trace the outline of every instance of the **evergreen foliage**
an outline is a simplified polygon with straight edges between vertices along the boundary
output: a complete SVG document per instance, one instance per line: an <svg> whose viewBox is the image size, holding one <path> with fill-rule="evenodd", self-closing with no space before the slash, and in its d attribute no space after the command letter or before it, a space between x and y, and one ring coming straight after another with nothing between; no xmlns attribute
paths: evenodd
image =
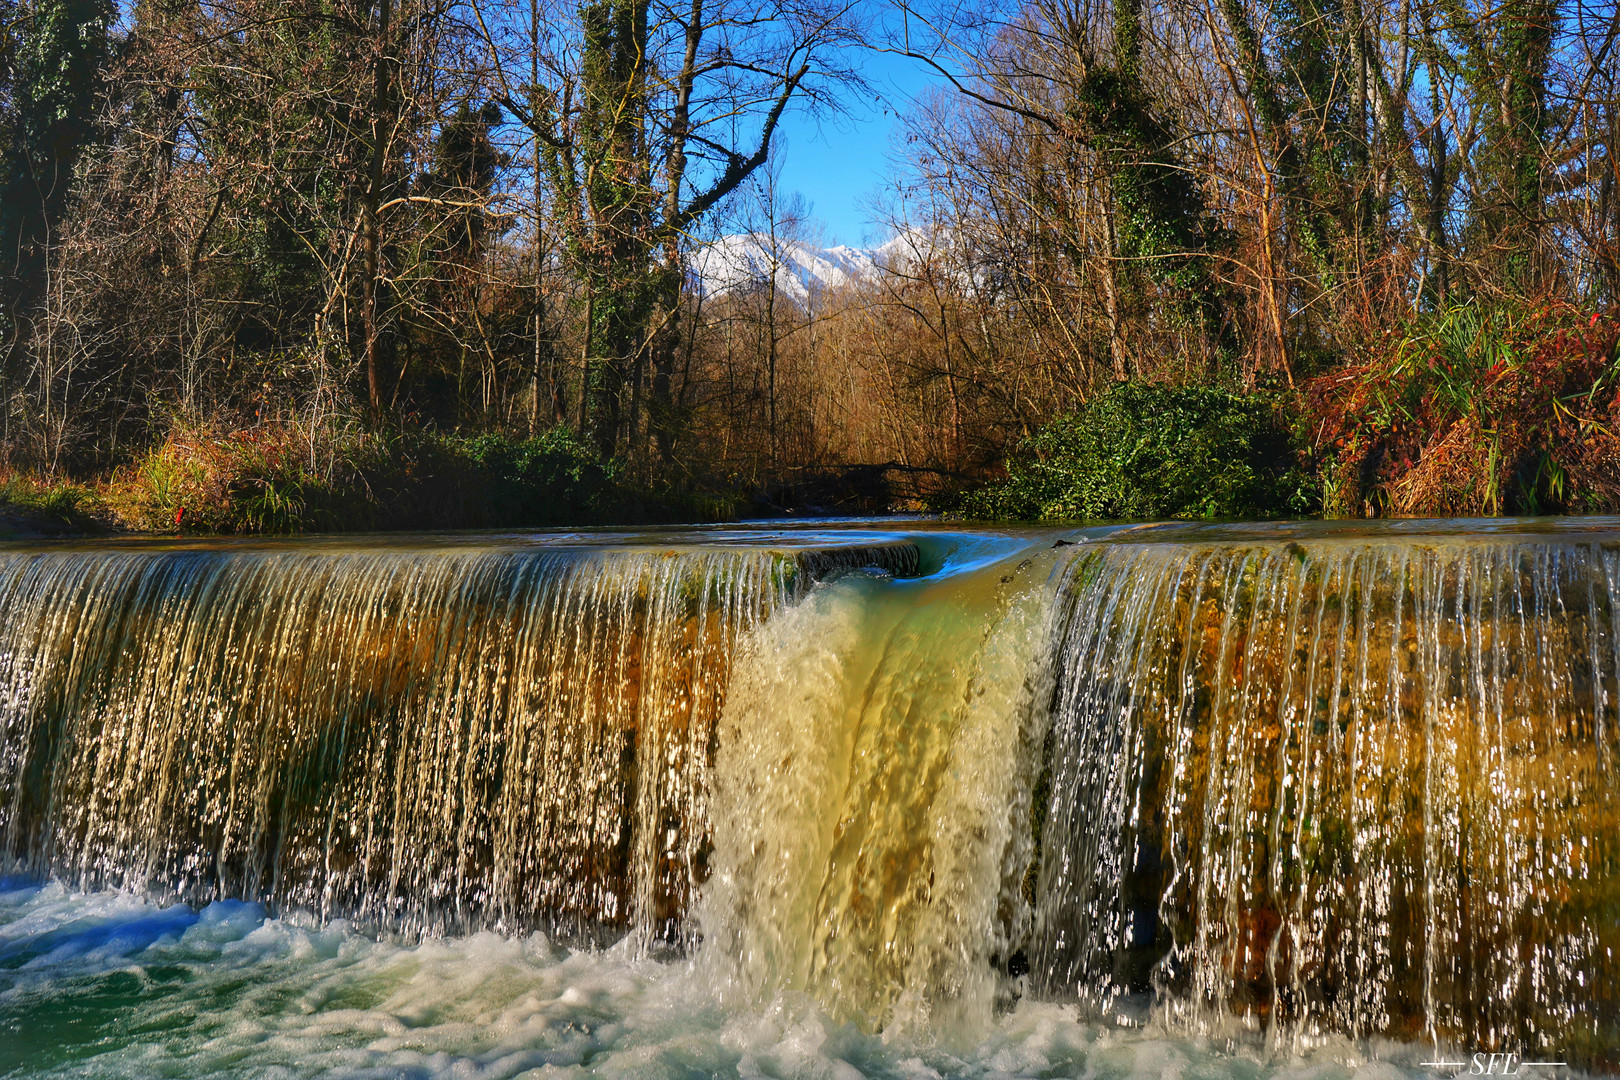
<svg viewBox="0 0 1620 1080"><path fill-rule="evenodd" d="M1288 431L1278 420L1275 401L1265 395L1236 393L1207 387L1177 387L1128 381L1114 385L1077 411L1051 422L1026 441L1008 465L1006 479L967 496L957 509L968 516L1033 520L1139 520L1291 517L1313 513L1318 502L1310 475L1299 463Z"/></svg>
<svg viewBox="0 0 1620 1080"><path fill-rule="evenodd" d="M52 231L60 227L65 216L79 157L96 136L95 108L109 56L109 27L115 11L111 0L38 0L31 2L0 3L0 318L12 322L43 292L46 252ZM13 336L14 326L0 326L0 343Z"/></svg>

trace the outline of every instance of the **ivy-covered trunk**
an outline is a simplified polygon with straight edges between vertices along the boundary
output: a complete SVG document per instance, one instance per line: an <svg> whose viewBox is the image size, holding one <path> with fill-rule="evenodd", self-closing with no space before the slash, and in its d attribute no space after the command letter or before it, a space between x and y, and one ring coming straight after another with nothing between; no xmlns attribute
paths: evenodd
<svg viewBox="0 0 1620 1080"><path fill-rule="evenodd" d="M1547 81L1559 11L1554 0L1507 0L1490 17L1471 17L1462 0L1440 0L1463 47L1460 63L1482 117L1483 144L1475 159L1473 219L1464 237L1476 263L1503 269L1506 281L1523 288L1533 285L1533 259L1543 208L1543 140L1548 122Z"/></svg>
<svg viewBox="0 0 1620 1080"><path fill-rule="evenodd" d="M47 254L52 234L66 213L76 163L95 133L94 108L109 55L108 31L115 9L110 0L38 0L34 3L0 4L0 14L10 24L0 28L0 349L16 343L31 308L44 295Z"/></svg>
<svg viewBox="0 0 1620 1080"><path fill-rule="evenodd" d="M649 283L644 252L631 250L616 261L611 257L594 267L586 279L590 294L585 396L586 438L605 461L618 451L622 425L636 420L627 416L625 394L637 365L642 363L647 344Z"/></svg>
<svg viewBox="0 0 1620 1080"><path fill-rule="evenodd" d="M652 379L648 410L649 426L661 463L673 464L676 443L681 433L682 418L673 394L675 364L683 344L681 320L681 291L684 275L684 266L678 248L672 243L663 265L658 272L655 286L656 310L659 322L650 347Z"/></svg>
<svg viewBox="0 0 1620 1080"><path fill-rule="evenodd" d="M592 306L586 355L586 437L605 460L617 452L624 415L624 391L646 347L649 281L652 257L649 234L654 208L649 151L645 128L648 106L648 0L595 0L581 8L584 37L582 76L583 103L577 152L582 160L590 219L580 244Z"/></svg>
<svg viewBox="0 0 1620 1080"><path fill-rule="evenodd" d="M1559 16L1555 4L1547 0L1521 0L1508 4L1503 14L1501 37L1502 102L1494 124L1488 125L1489 159L1502 195L1489 214L1494 239L1503 249L1509 279L1524 286L1532 283L1534 250L1538 237L1543 198L1543 157L1542 142L1547 122L1546 83L1554 29Z"/></svg>
<svg viewBox="0 0 1620 1080"><path fill-rule="evenodd" d="M559 63L555 85L531 88L526 103L506 92L497 99L537 139L540 162L555 202L570 270L586 295L582 429L590 445L604 459L643 449L648 434L663 452L672 438L669 384L683 271L682 252L691 228L767 160L773 134L788 102L812 69L811 61L823 38L840 33L838 18L803 26L753 9L705 8L704 0L654 7L650 0L588 0L580 6L578 65ZM752 150L735 148L737 122L757 108L764 112ZM685 169L688 147L700 143L711 169L694 192ZM702 136L698 129L723 123L731 128L723 138ZM542 49L537 30L531 48Z"/></svg>
<svg viewBox="0 0 1620 1080"><path fill-rule="evenodd" d="M377 56L374 61L369 154L369 161L361 201L363 258L362 279L363 356L366 374L368 402L373 419L379 418L382 410L382 396L378 360L384 294L380 208L398 110L395 68L398 62L392 51L393 0L381 0L376 9Z"/></svg>
<svg viewBox="0 0 1620 1080"><path fill-rule="evenodd" d="M1114 43L1112 66L1093 58L1081 65L1087 72L1068 111L1083 138L1108 163L1119 255L1160 287L1169 291L1175 306L1222 352L1231 346L1224 338L1231 323L1224 311L1226 296L1215 279L1212 257L1220 244L1220 228L1213 220L1194 174L1178 156L1179 133L1161 117L1160 104L1142 76L1142 0L1115 0L1113 5ZM1111 264L1106 273L1112 276L1120 272Z"/></svg>

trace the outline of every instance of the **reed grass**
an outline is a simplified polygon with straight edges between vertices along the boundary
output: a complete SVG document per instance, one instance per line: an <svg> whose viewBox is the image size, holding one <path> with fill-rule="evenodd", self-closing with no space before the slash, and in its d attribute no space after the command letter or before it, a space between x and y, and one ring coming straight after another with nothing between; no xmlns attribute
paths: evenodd
<svg viewBox="0 0 1620 1080"><path fill-rule="evenodd" d="M1364 360L1313 381L1305 390L1302 422L1308 429L1328 516L1448 516L1616 512L1620 505L1620 315L1595 313L1560 303L1510 305L1464 304L1415 319L1405 330L1367 348Z"/></svg>
<svg viewBox="0 0 1620 1080"><path fill-rule="evenodd" d="M65 480L54 480L16 472L0 474L0 537L26 535L98 532L103 531L110 525L105 508L94 490L81 484Z"/></svg>

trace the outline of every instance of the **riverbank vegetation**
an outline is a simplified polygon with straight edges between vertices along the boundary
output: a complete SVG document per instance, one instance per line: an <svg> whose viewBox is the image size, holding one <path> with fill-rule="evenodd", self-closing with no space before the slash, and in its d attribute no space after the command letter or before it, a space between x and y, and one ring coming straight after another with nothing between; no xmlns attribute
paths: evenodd
<svg viewBox="0 0 1620 1080"><path fill-rule="evenodd" d="M493 526L723 518L745 513L928 507L1016 518L1619 512L1620 14L1588 0L1106 3L924 6L460 0L0 1L0 528L252 531ZM788 109L830 117L872 91L861 72L874 46L941 73L941 88L910 104L880 214L887 238L855 272L809 277L802 269L820 249L808 208L781 184L778 126ZM717 277L713 252L745 250Z"/></svg>
<svg viewBox="0 0 1620 1080"><path fill-rule="evenodd" d="M106 531L239 533L535 527L586 524L648 524L723 519L737 515L728 494L623 484L567 428L555 427L527 439L488 432L465 438L429 432L408 433L275 424L243 430L173 429L162 444L89 483L16 472L0 483L0 532L39 534Z"/></svg>

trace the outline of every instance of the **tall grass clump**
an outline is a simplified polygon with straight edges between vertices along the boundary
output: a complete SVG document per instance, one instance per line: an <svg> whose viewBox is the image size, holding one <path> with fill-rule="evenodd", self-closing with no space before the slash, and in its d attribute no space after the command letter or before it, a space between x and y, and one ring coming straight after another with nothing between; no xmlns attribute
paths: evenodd
<svg viewBox="0 0 1620 1080"><path fill-rule="evenodd" d="M1620 320L1563 304L1488 305L1470 303L1426 315L1368 349L1364 360L1318 378L1306 388L1304 415L1322 479L1327 513L1338 516L1435 516L1604 512L1620 509Z"/></svg>
<svg viewBox="0 0 1620 1080"><path fill-rule="evenodd" d="M76 482L11 472L0 475L0 535L100 532L108 526L99 495L92 489Z"/></svg>

